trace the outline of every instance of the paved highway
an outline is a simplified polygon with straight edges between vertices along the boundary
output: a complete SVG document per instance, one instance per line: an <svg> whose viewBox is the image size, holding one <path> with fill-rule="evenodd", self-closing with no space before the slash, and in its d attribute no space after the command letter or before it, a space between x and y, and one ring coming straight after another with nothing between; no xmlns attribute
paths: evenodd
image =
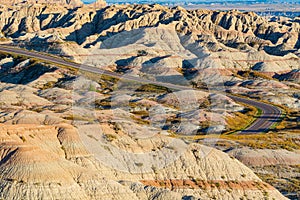
<svg viewBox="0 0 300 200"><path fill-rule="evenodd" d="M178 90L182 90L193 89L190 87L184 86L167 83L160 82L143 79L139 77L125 74L125 75L105 70L91 66L67 61L60 57L49 55L48 55L41 53L13 47L5 45L0 45L0 51L8 53L11 53L24 56L27 57L35 58L45 62L57 64L65 66L70 67L84 71L92 72L93 73L105 75L124 80L134 81L147 84L151 84L163 86L172 89Z"/></svg>
<svg viewBox="0 0 300 200"><path fill-rule="evenodd" d="M262 112L260 116L248 127L244 130L239 132L239 134L255 134L268 131L273 125L279 121L282 113L281 109L275 106L265 103L244 98L229 95L233 100L246 104L251 105L261 110Z"/></svg>
<svg viewBox="0 0 300 200"><path fill-rule="evenodd" d="M143 79L139 77L127 75L123 75L118 73L108 71L97 68L91 66L67 61L62 58L48 55L36 52L26 50L5 45L0 45L0 51L3 52L16 54L24 56L38 59L43 61L66 66L81 70L90 72L98 74L102 74L110 76L116 78L120 78L124 80L134 81L142 83L151 84L162 86L172 89L179 90L191 90L191 87L177 85L173 84L154 81ZM280 119L281 114L281 110L275 106L257 101L239 97L228 95L233 99L239 102L254 106L262 110L262 115L258 118L246 129L238 133L240 134L255 134L267 131L271 127Z"/></svg>

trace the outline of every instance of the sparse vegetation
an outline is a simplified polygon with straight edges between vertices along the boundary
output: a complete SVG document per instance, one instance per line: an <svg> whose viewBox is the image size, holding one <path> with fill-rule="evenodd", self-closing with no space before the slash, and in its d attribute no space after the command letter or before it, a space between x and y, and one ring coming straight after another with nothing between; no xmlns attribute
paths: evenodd
<svg viewBox="0 0 300 200"><path fill-rule="evenodd" d="M96 136L91 135L86 135L89 137L97 141L99 140L95 137Z"/></svg>
<svg viewBox="0 0 300 200"><path fill-rule="evenodd" d="M147 56L148 55L147 51L143 50L138 50L137 55L138 56Z"/></svg>
<svg viewBox="0 0 300 200"><path fill-rule="evenodd" d="M148 125L151 123L147 120L145 120L135 115L131 115L133 116L130 116L132 120L134 120L137 124L144 125Z"/></svg>
<svg viewBox="0 0 300 200"><path fill-rule="evenodd" d="M300 148L300 141L299 137L289 137L294 135L298 133L284 133L280 134L276 133L269 133L265 134L263 133L261 134L257 134L245 135L247 134L240 135L236 135L232 134L228 135L210 135L200 136L202 135L197 136L193 136L193 139L196 139L201 141L201 139L208 138L217 138L229 140L238 142L241 146L247 146L256 149L280 149L295 150L299 150Z"/></svg>
<svg viewBox="0 0 300 200"><path fill-rule="evenodd" d="M107 141L111 142L117 139L117 136L115 135L109 134L105 134L104 136Z"/></svg>
<svg viewBox="0 0 300 200"><path fill-rule="evenodd" d="M141 86L137 89L137 92L148 92L160 94L161 93L170 92L170 90L168 88L161 86L150 84L145 84Z"/></svg>
<svg viewBox="0 0 300 200"><path fill-rule="evenodd" d="M250 70L246 70L248 71L239 71L237 74L244 78L249 79L255 79L260 78L268 80L274 80L273 78L263 73L256 71Z"/></svg>
<svg viewBox="0 0 300 200"><path fill-rule="evenodd" d="M76 114L72 115L71 115L64 117L65 120L78 121L84 121L93 122L94 120L94 119L87 117L79 115L74 115Z"/></svg>
<svg viewBox="0 0 300 200"><path fill-rule="evenodd" d="M245 108L243 112L237 112L233 114L236 116L232 117L227 117L226 120L228 130L230 130L225 134L233 133L237 131L240 131L245 129L250 125L256 120L256 118L260 116L262 111L259 109L253 106L248 105L240 103L240 104L244 106Z"/></svg>
<svg viewBox="0 0 300 200"><path fill-rule="evenodd" d="M134 164L138 167L142 167L143 165L143 163L136 163Z"/></svg>
<svg viewBox="0 0 300 200"><path fill-rule="evenodd" d="M20 139L24 142L26 142L26 140L25 136L20 136Z"/></svg>
<svg viewBox="0 0 300 200"><path fill-rule="evenodd" d="M47 12L47 21L66 22L41 27L41 32L35 29L36 35L26 33L44 20L45 16L36 16L35 7L25 11L31 12L33 20L22 21L23 14L16 11L16 15L5 14L6 6L3 12L3 27L10 27L3 35L25 48L42 49L59 55L49 57L58 58L61 53L65 61L72 62L68 58L86 62L102 69L108 69L109 76L80 70L80 64L65 66L53 63L47 59L32 58L27 66L17 65L22 61L27 60L28 56L4 54L0 56L7 58L0 67L0 71L11 68L12 72L2 73L0 78L6 77L7 83L1 82L3 93L0 104L3 137L2 162L10 169L14 167L14 162L18 162L15 169L1 174L1 181L9 180L13 183L3 183L9 188L14 187L17 194L11 193L4 194L8 199L22 197L27 194L41 196L49 195L52 189L62 191L75 183L84 190L87 182L105 182L107 187L115 190L111 197L118 196L119 190L128 191L130 196L144 189L140 185L145 176L154 187L144 187L148 198L154 197L161 198L161 194L167 196L170 189L183 195L185 189L201 198L224 199L232 197L238 193L240 199L248 199L252 197L251 191L254 187L254 196L260 199L269 199L273 192L268 193L268 185L264 184L234 158L235 154L228 156L215 150L206 158L199 158L206 148L193 143L208 139L204 145L212 145L226 152L245 149L255 153L254 149L287 149L292 156L300 149L299 128L300 111L283 107L284 113L282 122L275 123L271 131L265 133L244 135L235 133L248 127L263 112L259 109L243 104L245 109L239 112L223 109L219 105L223 98L217 98L216 102L211 101L214 94L226 97L220 90L222 76L226 76L225 88L228 92L245 94L260 101L266 99L277 102L274 96L285 95L297 100L298 83L294 82L294 87L276 81L285 79L285 74L275 80L267 73L250 70L254 64L263 64L261 70L269 71L273 66L262 62L276 62L276 72L282 63L283 71L296 68L298 60L294 45L284 45L284 41L293 42L290 34L281 34L294 27L293 22L283 18L268 25L264 19L253 21L255 13L193 11L154 5L113 6L97 11L89 8L87 14L83 5L80 9L63 8L60 20L51 20L56 18L57 10L43 4L38 6L38 10ZM287 167L277 170L271 168L271 174L265 173L265 167L260 169L262 179L279 187L285 187L285 192L300 191L299 176L285 176ZM169 83L183 80L178 88L190 83L185 90L198 89L204 90L207 95L196 94L203 102L189 103L190 97L189 93L184 94L183 102L179 96L163 99L172 90L165 87L155 85L155 80L165 81ZM39 175L43 175L42 169L30 170L34 166L47 163L48 158L52 167L46 177L50 182L35 183ZM77 80L78 75L94 81L89 85L84 80L82 90L70 98L72 81ZM130 161L131 156L118 154L117 149L127 150L135 156L146 150L151 159L140 161ZM179 151L182 145L169 137L182 137L189 148L185 149L184 154L165 154L172 150ZM93 191L103 192L98 184L93 184L85 194L78 192L78 198L97 195ZM98 162L96 153L89 149L84 150L82 146L107 150L99 154L105 159ZM226 117L227 126L222 135L207 134L211 130L224 130L222 114ZM104 135L97 135L92 129L98 120ZM133 76L138 76L146 81L121 77L127 71ZM272 56L283 49L288 55L283 58ZM114 115L115 107L124 108L120 115ZM140 138L140 133L146 133L157 133L156 135L149 134L149 138ZM85 139L89 142L98 140L99 146L85 143ZM117 39L124 31L126 42ZM83 99L86 88L89 92L88 101ZM60 192L58 198L64 198L71 195ZM162 107L163 112L150 108L158 105ZM95 113L89 113L88 108L93 108L95 102L96 106ZM220 158L225 161L220 166L214 163ZM175 156L180 156L173 164L168 161ZM230 99L226 99L230 107L236 108ZM38 187L38 193L30 191L30 187ZM72 115L72 104L76 110L79 115ZM151 121L162 122L163 126L157 126ZM175 22L176 26L168 27L163 25ZM162 166L150 162L153 160L162 162ZM299 175L299 165L292 171ZM104 175L98 176L99 171L108 170ZM26 180L17 181L19 173ZM78 138L80 133L87 133L86 137ZM61 177L55 176L55 172L65 174ZM118 167L129 172L118 172ZM107 153L118 158L110 159ZM215 70L221 71L221 74L213 74ZM118 76L109 72L121 72ZM145 172L152 166L153 172ZM287 90L278 92L282 86ZM121 187L118 182L130 187ZM240 23L244 18L248 23ZM109 181L114 173L114 181ZM285 174L278 178L276 174ZM159 190L160 186L168 190ZM244 34L245 41L240 40ZM101 26L104 21L107 27ZM43 51L37 54L46 55ZM209 109L213 105L217 109ZM141 174L134 175L139 170ZM257 22L257 26L251 26ZM31 162L30 156L34 156ZM83 178L79 174L85 174ZM140 27L142 32L137 31Z"/></svg>
<svg viewBox="0 0 300 200"><path fill-rule="evenodd" d="M48 83L44 84L42 88L39 89L44 90L51 88L53 88L55 84L55 82L51 82L53 81L49 82L46 82Z"/></svg>

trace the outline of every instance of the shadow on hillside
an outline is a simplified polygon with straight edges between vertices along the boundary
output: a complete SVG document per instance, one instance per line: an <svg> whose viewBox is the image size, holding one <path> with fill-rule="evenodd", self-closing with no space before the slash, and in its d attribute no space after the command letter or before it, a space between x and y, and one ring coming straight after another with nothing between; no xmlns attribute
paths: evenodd
<svg viewBox="0 0 300 200"><path fill-rule="evenodd" d="M90 36L95 34L99 34L108 29L119 24L131 21L136 20L147 13L147 12L124 13L122 9L117 12L114 15L108 18L106 16L106 11L109 7L96 11L96 15L92 18L94 19L89 23L85 23L80 29L76 30L65 38L70 41L74 41L81 45L81 44L85 42L86 38ZM105 35L101 36L95 41L85 44L85 48L92 46L101 41L103 42L107 39L112 37L117 34L126 33L132 37L134 37L134 31L138 31L143 32L143 29L149 27L156 27L160 24L168 24L174 21L181 16L174 14L173 16L165 17L166 13L162 13L159 17L160 20L152 24L138 27L130 31L126 31L124 25L119 27L120 31L107 31ZM101 48L107 48L107 44L103 44ZM125 39L120 40L125 42ZM120 47L119 45L114 48Z"/></svg>
<svg viewBox="0 0 300 200"><path fill-rule="evenodd" d="M21 84L25 85L37 79L44 74L48 72L52 72L56 70L57 68L52 67L52 68L44 66L40 64L33 64L35 65L31 65L20 71L15 72L13 71L8 71L1 74L0 78L0 82L10 83L15 84Z"/></svg>

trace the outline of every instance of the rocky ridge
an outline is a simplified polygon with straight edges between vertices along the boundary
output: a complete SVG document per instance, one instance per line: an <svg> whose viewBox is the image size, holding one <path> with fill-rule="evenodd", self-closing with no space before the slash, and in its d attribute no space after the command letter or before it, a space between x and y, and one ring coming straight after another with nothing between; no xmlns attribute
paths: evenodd
<svg viewBox="0 0 300 200"><path fill-rule="evenodd" d="M298 18L280 20L272 19L266 19L252 12L244 13L234 10L228 12L204 10L186 10L180 7L169 8L158 5L113 5L100 9L93 6L85 6L74 9L61 7L59 13L53 7L44 5L36 6L21 6L11 11L8 7L2 7L0 31L2 31L4 41L12 41L26 48L63 55L80 62L111 70L125 72L141 76L149 75L151 79L163 80L168 82L175 77L182 83L188 80L211 82L216 79L212 71L217 71L223 78L216 82L226 82L239 70L253 70L271 77L287 80L287 76L298 77L299 59L298 55L299 43L298 33L300 27ZM195 61L201 57L201 63ZM97 55L103 55L100 60Z"/></svg>
<svg viewBox="0 0 300 200"><path fill-rule="evenodd" d="M249 168L221 151L186 141L185 151L181 152L179 140L172 140L169 130L176 135L191 135L208 130L207 121L213 121L212 131L225 130L224 116L234 116L236 112L242 112L245 108L223 95L211 94L215 88L232 92L255 97L292 108L299 107L297 88L299 88L299 44L298 40L299 18L266 19L251 12L243 13L235 10L227 12L203 10L186 10L180 7L169 8L158 5L116 5L100 8L101 2L90 5L73 8L63 5L54 6L41 4L36 5L2 6L0 16L1 42L14 44L29 49L62 55L80 62L120 73L171 83L201 87L205 92L184 91L171 93L162 89L149 89L139 94L140 88L124 88L121 81L117 82L97 77L94 81L75 75L67 70L25 58L0 54L0 159L1 183L0 198L9 199L67 198L90 199L110 198L121 199L180 199L184 198L223 199L285 199L276 189L260 180ZM242 149L230 152L246 164L253 163L263 167L271 163L277 164L287 161L296 166L299 160L294 158L298 153L282 151ZM267 155L255 160L250 156L258 154ZM151 156L145 158L137 156L146 152ZM227 108L223 108L219 102L226 102ZM43 177L42 165L48 173ZM166 119L172 119L166 121L163 128L161 124ZM65 175L57 177L57 171ZM167 165L175 156L179 157ZM211 111L208 104L216 109ZM124 155L119 150L129 153Z"/></svg>
<svg viewBox="0 0 300 200"><path fill-rule="evenodd" d="M250 169L234 158L218 150L198 144L190 144L168 136L167 132L142 123L137 115L127 110L119 111L112 109L94 109L92 121L89 117L91 112L86 105L94 101L106 99L109 94L100 93L105 90L104 85L50 65L38 64L30 62L25 66L23 59L6 57L2 63L12 63L6 70L6 75L0 76L1 81L0 88L2 104L0 106L0 198L9 199L103 199L156 199L209 198L247 199L266 198L285 199L276 189L260 180ZM44 72L28 79L24 78L25 71L34 71L36 65L45 67ZM154 99L150 100L144 97L143 101L132 94L129 98L137 98L137 104L148 105L160 104ZM162 101L173 102L170 95L159 95ZM209 94L205 92L200 92L195 95L201 98L206 98ZM115 101L125 99L126 95L118 95ZM15 75L13 80L5 78L11 73ZM23 67L17 67L18 71L14 70L21 62ZM82 90L73 90L77 86ZM99 123L93 123L96 118ZM127 118L131 116L134 121Z"/></svg>

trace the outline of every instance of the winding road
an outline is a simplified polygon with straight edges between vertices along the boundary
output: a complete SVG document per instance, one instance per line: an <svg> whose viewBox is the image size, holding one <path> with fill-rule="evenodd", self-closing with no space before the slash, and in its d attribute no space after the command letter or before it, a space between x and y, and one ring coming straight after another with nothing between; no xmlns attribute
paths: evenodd
<svg viewBox="0 0 300 200"><path fill-rule="evenodd" d="M5 52L5 53L21 55L26 57L38 59L45 62L61 65L84 71L95 73L101 75L105 75L126 80L155 85L166 87L171 89L180 90L191 90L191 87L177 85L175 84L153 81L134 76L126 75L121 74L93 67L88 65L75 63L73 62L67 61L60 57L49 55L42 53L27 50L5 45L0 45L0 52ZM262 114L248 127L244 130L239 132L238 134L256 134L260 133L265 132L278 122L282 114L281 109L273 105L245 98L237 97L229 94L225 94L234 100L239 102L254 106L262 111Z"/></svg>
<svg viewBox="0 0 300 200"><path fill-rule="evenodd" d="M248 99L234 96L232 95L227 95L231 98L236 101L239 102L246 104L251 105L261 110L262 112L260 116L248 127L244 130L240 131L239 134L255 134L265 132L269 130L275 124L279 121L282 114L282 110L277 107L270 104L265 103Z"/></svg>

